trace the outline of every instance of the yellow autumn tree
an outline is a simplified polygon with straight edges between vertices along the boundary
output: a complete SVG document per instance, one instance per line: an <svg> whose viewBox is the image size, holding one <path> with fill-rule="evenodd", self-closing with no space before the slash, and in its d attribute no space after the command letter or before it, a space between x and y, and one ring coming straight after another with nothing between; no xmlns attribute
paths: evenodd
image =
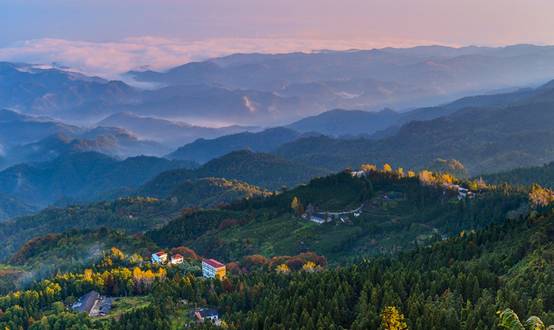
<svg viewBox="0 0 554 330"><path fill-rule="evenodd" d="M135 282L136 283L140 283L142 279L143 276L142 275L143 272L142 271L139 267L135 267L133 270L133 278Z"/></svg>
<svg viewBox="0 0 554 330"><path fill-rule="evenodd" d="M397 168L396 172L398 176L403 177L404 175L404 169L402 167L398 167L400 168Z"/></svg>
<svg viewBox="0 0 554 330"><path fill-rule="evenodd" d="M125 254L119 249L115 247L113 247L112 246L111 251L112 256L120 260L124 260L125 258Z"/></svg>
<svg viewBox="0 0 554 330"><path fill-rule="evenodd" d="M412 178L416 176L416 173L414 171L410 170L407 172L407 176L410 178Z"/></svg>
<svg viewBox="0 0 554 330"><path fill-rule="evenodd" d="M529 195L529 200L532 205L536 207L544 207L549 205L554 202L554 193L551 189L544 188L537 184L534 184Z"/></svg>
<svg viewBox="0 0 554 330"><path fill-rule="evenodd" d="M390 164L386 163L383 166L383 170L385 173L389 173L392 172L392 166Z"/></svg>
<svg viewBox="0 0 554 330"><path fill-rule="evenodd" d="M452 184L454 180L454 177L448 173L443 173L440 177L440 179L441 183L448 184Z"/></svg>
<svg viewBox="0 0 554 330"><path fill-rule="evenodd" d="M83 277L84 280L88 282L92 282L93 280L93 270L91 269L85 269Z"/></svg>
<svg viewBox="0 0 554 330"><path fill-rule="evenodd" d="M386 330L407 330L408 327L403 314L394 306L389 306L385 308L381 314L381 329Z"/></svg>
<svg viewBox="0 0 554 330"><path fill-rule="evenodd" d="M281 273L289 273L290 271L290 269L287 264L281 264L276 267L276 272Z"/></svg>
<svg viewBox="0 0 554 330"><path fill-rule="evenodd" d="M298 197L294 196L291 202L291 210L292 208L297 215L298 215L302 214L304 210L302 205Z"/></svg>
<svg viewBox="0 0 554 330"><path fill-rule="evenodd" d="M361 170L365 172L376 171L377 171L377 166L373 164L362 164L361 166Z"/></svg>
<svg viewBox="0 0 554 330"><path fill-rule="evenodd" d="M419 174L419 179L421 183L425 185L429 185L434 184L435 180L435 178L432 172L427 170L422 170Z"/></svg>
<svg viewBox="0 0 554 330"><path fill-rule="evenodd" d="M316 268L317 265L313 262L311 261L307 261L302 267L303 270L309 272L313 272Z"/></svg>

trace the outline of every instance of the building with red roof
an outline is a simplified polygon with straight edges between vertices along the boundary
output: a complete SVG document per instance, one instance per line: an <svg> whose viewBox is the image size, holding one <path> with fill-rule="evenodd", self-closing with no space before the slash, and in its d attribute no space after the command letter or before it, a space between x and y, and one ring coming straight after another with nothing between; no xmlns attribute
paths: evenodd
<svg viewBox="0 0 554 330"><path fill-rule="evenodd" d="M203 259L202 262L202 268L203 276L207 278L214 278L223 279L226 275L226 268L224 264L214 259Z"/></svg>

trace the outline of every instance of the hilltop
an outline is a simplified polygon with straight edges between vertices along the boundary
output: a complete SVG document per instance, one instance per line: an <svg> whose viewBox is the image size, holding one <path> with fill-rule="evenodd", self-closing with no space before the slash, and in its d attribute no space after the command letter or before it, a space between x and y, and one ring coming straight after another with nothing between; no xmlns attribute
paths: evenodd
<svg viewBox="0 0 554 330"><path fill-rule="evenodd" d="M183 245L188 246L205 255L212 255L225 260L233 260L248 254L277 255L293 255L306 251L313 251L328 258L333 262L343 262L356 255L390 254L458 233L463 230L480 228L488 224L503 221L509 211L516 212L526 204L526 195L516 192L503 196L501 192L493 190L482 194L474 200L459 200L456 193L443 191L444 189L422 183L417 177L398 177L394 174L374 172L367 177L357 179L347 172L313 180L309 183L268 198L248 200L219 210L197 211L174 220L163 227L146 234L161 246L168 247ZM344 216L336 217L330 222L321 224L299 215L310 208L321 217L325 217L327 212L346 211ZM291 208L294 198L298 200L297 210ZM354 211L361 206L359 216Z"/></svg>
<svg viewBox="0 0 554 330"><path fill-rule="evenodd" d="M532 167L526 167L498 173L483 176L483 179L490 183L499 184L505 183L513 185L524 185L528 186L536 183L549 188L554 188L554 162L552 162L542 166Z"/></svg>
<svg viewBox="0 0 554 330"><path fill-rule="evenodd" d="M289 161L271 154L263 153L257 153L246 150L239 151L235 151L210 161L198 168L193 170L177 170L167 171L159 175L145 184L139 191L139 193L158 195L162 195L170 193L176 186L189 179L212 177L216 177L243 181L253 185L259 186L271 190L277 190L285 186L291 187L309 180L314 177L320 176L330 172L314 167L312 167Z"/></svg>
<svg viewBox="0 0 554 330"><path fill-rule="evenodd" d="M52 233L61 233L72 230L77 230L105 228L123 230L127 233L139 233L159 227L178 217L185 209L202 207L209 208L220 207L242 199L268 195L268 191L239 181L217 178L204 178L187 180L180 184L175 185L174 189L159 198L147 197L128 197L82 205L74 205L61 208L48 208L33 215L16 218L0 224L0 239L5 243L0 250L0 260L4 260L27 241L36 237Z"/></svg>
<svg viewBox="0 0 554 330"><path fill-rule="evenodd" d="M222 156L234 151L241 150L250 150L254 152L268 152L272 151L282 144L296 140L302 135L294 130L286 128L278 127L254 133L250 132L246 132L223 136L212 140L200 139L179 148L166 157L173 159L193 161L203 163Z"/></svg>
<svg viewBox="0 0 554 330"><path fill-rule="evenodd" d="M79 271L85 267L100 261L106 252L115 247L128 255L148 256L149 252L158 249L155 244L141 235L128 235L121 231L109 230L105 228L95 230L72 230L62 233L49 234L31 239L18 249L8 262L12 266L18 267L26 273L16 285L24 286L35 280L47 277L59 272Z"/></svg>

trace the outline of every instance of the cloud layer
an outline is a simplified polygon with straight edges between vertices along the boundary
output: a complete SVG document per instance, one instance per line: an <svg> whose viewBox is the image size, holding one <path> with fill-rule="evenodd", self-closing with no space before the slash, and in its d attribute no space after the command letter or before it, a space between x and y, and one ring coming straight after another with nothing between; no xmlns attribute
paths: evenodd
<svg viewBox="0 0 554 330"><path fill-rule="evenodd" d="M253 52L272 53L283 53L295 51L302 51L306 52L323 49L341 50L378 48L393 45L397 47L405 47L433 43L425 40L333 40L311 39L255 38L239 38L209 39L197 41L188 41L176 39L146 36L142 37L127 38L117 42L100 42L78 41L48 38L31 40L16 43L0 49L0 60L38 64L49 64L53 63L69 67L74 70L88 74L114 79L119 78L121 74L131 70L149 68L155 70L162 70L189 62L236 53L249 53Z"/></svg>

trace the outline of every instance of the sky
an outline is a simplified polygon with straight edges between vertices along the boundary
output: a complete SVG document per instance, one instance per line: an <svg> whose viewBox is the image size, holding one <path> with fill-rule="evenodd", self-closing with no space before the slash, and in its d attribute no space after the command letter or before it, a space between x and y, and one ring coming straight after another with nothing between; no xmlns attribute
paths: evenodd
<svg viewBox="0 0 554 330"><path fill-rule="evenodd" d="M554 1L548 0L149 0L0 0L0 59L38 63L56 62L101 75L108 75L143 66L161 69L191 61L237 52L286 52L296 50L370 48L390 46L401 47L428 44L438 44L455 46L472 45L488 45L495 46L521 43L554 44L554 21L550 18L554 10Z"/></svg>

